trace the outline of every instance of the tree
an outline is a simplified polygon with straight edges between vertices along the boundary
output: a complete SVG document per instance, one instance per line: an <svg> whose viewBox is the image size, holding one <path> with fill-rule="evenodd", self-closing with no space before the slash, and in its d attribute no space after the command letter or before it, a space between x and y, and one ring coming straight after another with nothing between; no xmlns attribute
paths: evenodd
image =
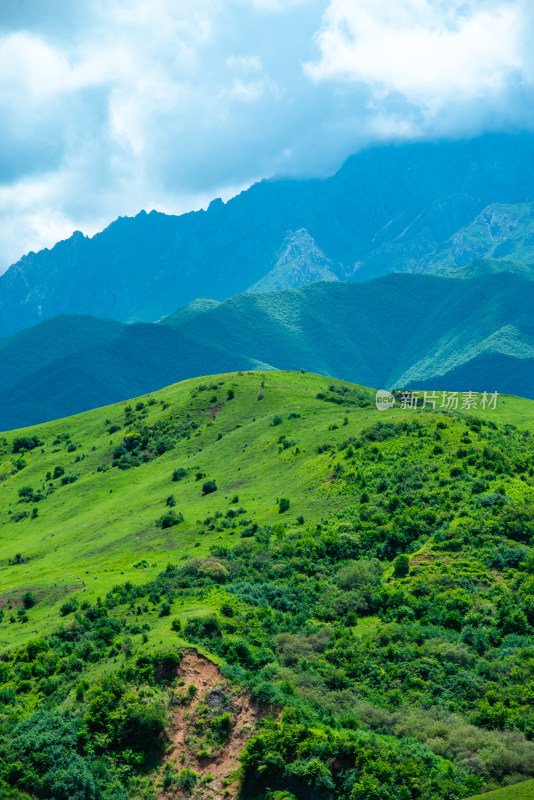
<svg viewBox="0 0 534 800"><path fill-rule="evenodd" d="M409 572L409 557L405 554L398 555L393 563L395 577L406 577Z"/></svg>
<svg viewBox="0 0 534 800"><path fill-rule="evenodd" d="M340 569L337 575L337 582L340 587L345 590L359 589L365 586L371 586L379 583L382 569L377 559L368 560L366 559L352 561Z"/></svg>
<svg viewBox="0 0 534 800"><path fill-rule="evenodd" d="M280 498L279 503L279 513L283 513L290 509L290 500L287 498Z"/></svg>
<svg viewBox="0 0 534 800"><path fill-rule="evenodd" d="M22 603L25 609L29 609L35 606L36 602L35 595L31 592L26 592L22 597Z"/></svg>

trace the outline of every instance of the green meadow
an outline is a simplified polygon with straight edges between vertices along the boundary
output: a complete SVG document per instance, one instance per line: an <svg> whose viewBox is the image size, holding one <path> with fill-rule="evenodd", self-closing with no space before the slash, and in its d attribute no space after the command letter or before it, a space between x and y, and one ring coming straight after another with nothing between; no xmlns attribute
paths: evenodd
<svg viewBox="0 0 534 800"><path fill-rule="evenodd" d="M375 390L305 372L254 371L196 378L151 394L53 422L3 434L0 443L0 793L11 800L155 800L186 796L255 800L468 798L503 784L494 798L523 798L534 772L534 551L532 401L500 396L496 410L375 409ZM186 696L179 664L193 653L216 665L234 696L244 692L258 719L244 736L235 704L219 705L217 683ZM231 750L231 776L222 769Z"/></svg>
<svg viewBox="0 0 534 800"><path fill-rule="evenodd" d="M534 796L534 781L527 781L515 785L482 794L470 799L472 800L531 800Z"/></svg>
<svg viewBox="0 0 534 800"><path fill-rule="evenodd" d="M236 526L214 534L202 522L218 512L226 512L233 496L255 522L272 525L280 520L278 499L290 492L290 521L301 515L311 523L349 504L353 498L335 496L328 492L327 464L316 448L325 442L335 445L377 421L411 420L427 412L395 408L382 413L376 410L373 390L312 374L268 371L221 375L185 381L152 394L5 435L0 457L0 581L2 604L18 605L23 592L32 591L39 600L27 627L14 627L5 620L0 627L0 646L18 643L52 627L66 595L72 593L91 601L104 594L119 581L146 582L170 563L207 555L212 544L230 545L240 530ZM126 432L152 426L161 420L173 426L196 424L172 448L148 462L126 470L111 466L114 448L120 445ZM497 411L479 412L488 419L529 427L534 409L534 401L506 396L499 398ZM168 529L157 528L156 522L166 510L166 498L172 494L185 521ZM12 454L15 437L37 437L42 444L31 450ZM320 393L337 397L328 388L348 389L348 403L341 406L316 398ZM21 502L18 492L27 485L45 495L37 504ZM215 479L218 491L203 496L201 487L206 479ZM188 470L183 480L171 481L175 469ZM58 479L46 479L58 466L66 471ZM280 437L295 444L281 452ZM76 482L62 485L63 476L75 476ZM279 425L272 425L276 414L283 418ZM19 553L23 563L13 563Z"/></svg>

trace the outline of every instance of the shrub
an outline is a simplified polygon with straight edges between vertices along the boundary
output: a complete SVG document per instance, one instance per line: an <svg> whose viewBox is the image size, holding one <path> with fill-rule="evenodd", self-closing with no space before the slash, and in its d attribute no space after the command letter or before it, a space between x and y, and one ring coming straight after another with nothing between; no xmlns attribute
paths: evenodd
<svg viewBox="0 0 534 800"><path fill-rule="evenodd" d="M502 506L510 501L504 496L497 492L489 493L490 494L480 495L477 499L477 504L483 507Z"/></svg>
<svg viewBox="0 0 534 800"><path fill-rule="evenodd" d="M220 637L221 635L220 627L217 619L215 615L211 615L204 617L191 617L188 621L185 627L185 633L187 637L201 638L207 638Z"/></svg>
<svg viewBox="0 0 534 800"><path fill-rule="evenodd" d="M202 487L202 494L205 495L215 492L217 490L217 486L215 481L211 480L205 482Z"/></svg>
<svg viewBox="0 0 534 800"><path fill-rule="evenodd" d="M375 559L370 560L364 559L360 559L341 567L337 575L337 582L340 587L345 590L349 590L375 585L379 583L382 569L379 562Z"/></svg>
<svg viewBox="0 0 534 800"><path fill-rule="evenodd" d="M279 503L279 513L283 513L290 509L290 500L287 498L280 498Z"/></svg>
<svg viewBox="0 0 534 800"><path fill-rule="evenodd" d="M56 479L64 475L65 471L65 469L61 466L56 466L54 469L52 477L54 479Z"/></svg>
<svg viewBox="0 0 534 800"><path fill-rule="evenodd" d="M34 796L48 797L57 800L99 800L108 794L102 791L102 784L108 776L106 767L92 755L84 753L83 735L76 720L66 712L40 710L21 721L14 729L7 744L7 762L18 766L12 777L21 781L25 790L24 795L17 792L5 794L0 787L0 794L5 797L28 797L27 790Z"/></svg>
<svg viewBox="0 0 534 800"><path fill-rule="evenodd" d="M276 426L280 425L283 421L282 417L279 415L275 415L272 421L272 426Z"/></svg>
<svg viewBox="0 0 534 800"><path fill-rule="evenodd" d="M232 729L232 717L229 712L225 712L212 718L211 724L210 726L215 736L219 742L224 742L229 739Z"/></svg>
<svg viewBox="0 0 534 800"><path fill-rule="evenodd" d="M409 571L409 560L408 556L404 554L398 555L393 563L395 577L404 577L408 575Z"/></svg>
<svg viewBox="0 0 534 800"><path fill-rule="evenodd" d="M169 528L178 524L184 521L183 513L173 511L169 511L161 516L155 524L163 529Z"/></svg>
<svg viewBox="0 0 534 800"><path fill-rule="evenodd" d="M78 604L76 599L74 598L66 601L60 608L60 613L62 616L66 616L71 613L75 612Z"/></svg>
<svg viewBox="0 0 534 800"><path fill-rule="evenodd" d="M31 592L26 592L22 597L22 603L24 608L29 609L35 606L36 602L35 595Z"/></svg>
<svg viewBox="0 0 534 800"><path fill-rule="evenodd" d="M178 786L186 793L191 793L193 790L198 780L198 776L196 772L190 769L182 769L178 774L176 781Z"/></svg>
<svg viewBox="0 0 534 800"><path fill-rule="evenodd" d="M148 703L137 701L127 705L123 712L122 721L119 732L119 740L122 746L128 747L146 754L160 751L162 746L162 738L165 728L165 709L161 702L153 701Z"/></svg>
<svg viewBox="0 0 534 800"><path fill-rule="evenodd" d="M138 432L132 431L125 435L123 440L126 450L130 452L136 448L140 444L141 436Z"/></svg>
<svg viewBox="0 0 534 800"><path fill-rule="evenodd" d="M203 575L218 583L224 583L228 576L228 570L221 562L216 559L206 559L199 567L199 575Z"/></svg>
<svg viewBox="0 0 534 800"><path fill-rule="evenodd" d="M186 477L187 473L187 470L183 468L179 468L175 470L174 469L172 476L172 481L177 482L181 480Z"/></svg>
<svg viewBox="0 0 534 800"><path fill-rule="evenodd" d="M38 438L34 436L35 437L16 437L13 442L12 452L15 454L20 452L24 450L32 450L37 447L42 445L42 442Z"/></svg>
<svg viewBox="0 0 534 800"><path fill-rule="evenodd" d="M18 490L20 501L18 502L28 502L26 503L34 502L38 502L43 499L43 495L38 492L34 492L31 486L25 486Z"/></svg>

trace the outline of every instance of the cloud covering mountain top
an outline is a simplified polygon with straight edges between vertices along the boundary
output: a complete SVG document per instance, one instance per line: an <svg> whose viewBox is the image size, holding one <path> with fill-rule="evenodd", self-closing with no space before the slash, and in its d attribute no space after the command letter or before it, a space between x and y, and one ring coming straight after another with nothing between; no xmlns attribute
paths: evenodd
<svg viewBox="0 0 534 800"><path fill-rule="evenodd" d="M116 216L152 208L177 213L206 205L213 196L227 198L257 179L279 173L308 175L333 172L350 153L369 143L385 140L467 136L487 130L532 128L533 32L534 7L525 0L395 0L197 0L193 3L173 0L81 0L75 4L61 0L3 0L0 11L0 266L4 269L24 252L54 243L79 228L90 235Z"/></svg>

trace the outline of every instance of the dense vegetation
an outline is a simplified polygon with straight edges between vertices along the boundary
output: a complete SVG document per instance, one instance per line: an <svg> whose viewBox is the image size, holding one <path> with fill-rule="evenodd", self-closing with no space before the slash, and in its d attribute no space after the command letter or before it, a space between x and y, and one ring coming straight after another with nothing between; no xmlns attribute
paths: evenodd
<svg viewBox="0 0 534 800"><path fill-rule="evenodd" d="M534 590L533 439L523 420L532 405L505 397L499 410L478 416L428 411L375 412L367 390L314 376L256 373L191 382L146 398L60 423L6 435L2 463L11 468L0 488L6 510L0 546L13 555L0 566L6 591L0 632L4 645L0 663L0 775L2 796L16 800L123 800L190 793L205 797L206 785L190 768L174 774L165 754L168 722L173 704L190 702L175 682L182 650L193 647L212 656L232 685L245 688L267 711L242 754L241 796L249 800L348 798L355 800L453 800L534 777ZM60 575L32 549L59 524L75 531L65 541L72 558L110 573L97 589L76 587L64 597L51 592ZM223 702L214 710L202 705L192 718L200 760L231 736L233 717ZM85 554L78 533L88 521L76 504L80 492L93 516L103 509L112 532ZM108 556L120 513L146 528L145 512L152 516L150 546L129 550L129 534L117 531L115 568ZM39 515L11 521L16 509L34 509ZM179 518L168 528L157 522L165 515ZM166 561L156 563L159 540ZM159 510L151 499L152 490L160 495ZM25 543L33 525L40 533ZM194 407L209 411L193 417Z"/></svg>

